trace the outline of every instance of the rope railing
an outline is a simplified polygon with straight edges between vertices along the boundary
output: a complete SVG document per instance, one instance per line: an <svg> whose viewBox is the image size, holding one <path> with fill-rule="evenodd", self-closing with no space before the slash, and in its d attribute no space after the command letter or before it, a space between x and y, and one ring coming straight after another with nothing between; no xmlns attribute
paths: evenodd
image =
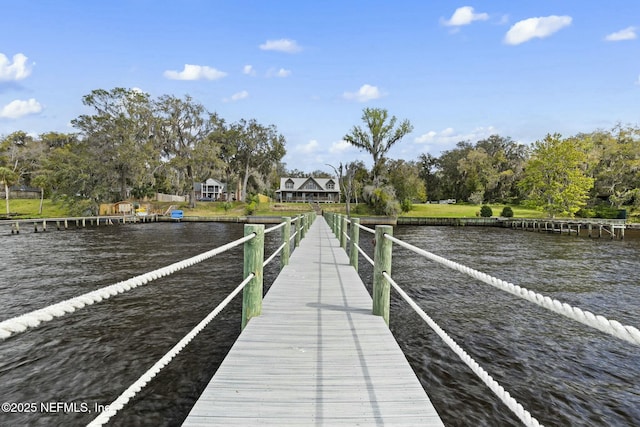
<svg viewBox="0 0 640 427"><path fill-rule="evenodd" d="M276 256L280 254L280 252L284 249L287 244L286 242L280 245L268 259L263 262L263 267L269 264Z"/></svg>
<svg viewBox="0 0 640 427"><path fill-rule="evenodd" d="M75 311L89 305L106 300L114 296L147 284L152 281L172 274L187 267L194 265L242 244L254 238L254 233L211 250L195 256L152 271L82 295L15 317L0 322L0 340L3 340L41 324Z"/></svg>
<svg viewBox="0 0 640 427"><path fill-rule="evenodd" d="M83 307L146 284L158 278L166 276L210 258L244 243L244 261L245 279L212 311L168 352L130 386L88 425L92 426L103 426L139 392L167 365L219 314L240 291L249 292L248 297L243 299L242 318L242 329L251 318L260 315L262 305L263 267L270 263L280 253L283 266L288 262L290 241L294 238L294 248L315 217L314 213L293 218L285 217L281 223L268 229L261 225L245 225L245 236L232 242L190 258L127 280L79 296L38 310L0 322L0 339L4 339ZM282 243L264 263L264 234L283 228ZM296 223L296 232L290 233L291 223Z"/></svg>
<svg viewBox="0 0 640 427"><path fill-rule="evenodd" d="M497 278L416 247L392 236L385 234L385 238L415 253L440 264L465 274L487 284L533 303L537 305L564 316L633 344L640 345L640 330L632 326L624 325L615 320L610 320L603 316L592 313L559 301L503 280Z"/></svg>
<svg viewBox="0 0 640 427"><path fill-rule="evenodd" d="M429 316L416 304L386 272L383 272L383 276L400 295L411 307L428 325L483 382L527 427L539 427L542 425L516 400L486 371L464 350Z"/></svg>
<svg viewBox="0 0 640 427"><path fill-rule="evenodd" d="M375 230L360 225L358 218L351 218L350 261L357 271L358 254L362 255L374 268L373 279L373 314L380 315L388 322L390 300L389 291L392 286L399 294L462 360L505 404L526 426L540 426L540 423L476 362L409 297L391 277L392 243L395 243L421 256L468 275L478 280L584 324L636 345L640 344L640 332L636 327L623 325L618 321L606 319L604 316L596 315L507 282L436 255L395 238L392 234L393 228L389 226L376 226ZM374 234L375 258L371 259L359 245L358 235L359 229ZM345 221L332 215L330 223L335 234L341 237L346 233Z"/></svg>
<svg viewBox="0 0 640 427"><path fill-rule="evenodd" d="M264 233L267 234L273 231L275 231L285 226L286 225L286 221L284 222L282 222L275 226L273 226L264 230Z"/></svg>
<svg viewBox="0 0 640 427"><path fill-rule="evenodd" d="M357 226L358 228L367 232L375 235L375 230L371 228L364 226L360 224L357 224Z"/></svg>
<svg viewBox="0 0 640 427"><path fill-rule="evenodd" d="M371 258L369 256L358 244L353 245L356 247L358 251L365 259L369 264L373 266L374 264L374 260Z"/></svg>
<svg viewBox="0 0 640 427"><path fill-rule="evenodd" d="M87 425L91 427L104 425L134 397L139 392L166 366L213 320L229 303L256 275L250 274L212 311L168 352L160 359L136 381L130 386L90 423Z"/></svg>
<svg viewBox="0 0 640 427"><path fill-rule="evenodd" d="M251 248L245 244L245 272L252 271L246 274L244 281L239 285L208 315L166 354L126 390L97 417L88 426L102 426L121 409L154 377L203 329L208 325L219 312L223 310L234 297L241 291L258 294L261 298L246 298L246 300L255 300L246 304L243 297L243 309L242 328L244 328L251 317L260 315L261 309L263 267L270 263L275 257L288 247L291 239L288 225L294 222L299 225L299 217L292 220L285 216L283 223L265 230L263 225L245 225L245 232L247 236L253 235L263 248ZM264 255L264 235L268 232L274 231L284 226L281 246L265 261L261 261ZM307 218L304 227L308 227L312 219Z"/></svg>

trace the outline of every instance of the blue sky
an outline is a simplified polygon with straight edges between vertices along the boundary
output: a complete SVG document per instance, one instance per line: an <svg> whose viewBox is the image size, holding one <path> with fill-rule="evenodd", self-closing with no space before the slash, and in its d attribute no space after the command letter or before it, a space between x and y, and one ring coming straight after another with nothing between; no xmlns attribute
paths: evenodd
<svg viewBox="0 0 640 427"><path fill-rule="evenodd" d="M360 119L364 107L384 108L400 119L409 119L415 129L391 150L389 157L415 160L422 152L437 155L463 140L476 141L495 133L528 144L556 131L566 136L612 127L617 123L638 125L640 117L640 3L636 0L565 0L457 2L445 1L304 1L112 0L103 2L0 0L0 136L19 130L36 134L49 131L73 132L70 121L86 111L81 98L95 89L138 88L156 97L164 94L189 95L230 122L244 118L275 125L287 140L285 161L289 169L331 171L326 165L363 159L369 164L369 157L341 140Z"/></svg>

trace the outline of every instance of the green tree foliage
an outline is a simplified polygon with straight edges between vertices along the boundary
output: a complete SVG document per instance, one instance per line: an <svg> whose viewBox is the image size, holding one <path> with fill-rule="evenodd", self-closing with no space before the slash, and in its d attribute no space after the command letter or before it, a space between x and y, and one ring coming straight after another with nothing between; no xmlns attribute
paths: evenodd
<svg viewBox="0 0 640 427"><path fill-rule="evenodd" d="M9 215L10 213L10 187L18 181L19 175L15 172L9 168L4 166L0 166L0 181L4 186L5 197L6 209L6 214Z"/></svg>
<svg viewBox="0 0 640 427"><path fill-rule="evenodd" d="M255 119L239 121L236 126L237 138L233 140L235 144L235 154L232 160L235 170L242 178L242 186L241 199L246 200L248 192L249 179L253 176L255 182L267 182L270 172L276 167L286 153L284 136L279 133L274 125L266 126L259 124Z"/></svg>
<svg viewBox="0 0 640 427"><path fill-rule="evenodd" d="M421 176L427 187L428 194L432 200L453 198L459 200L467 200L474 203L491 202L506 202L516 200L520 197L517 183L522 175L523 167L529 153L527 147L512 140L498 135L492 135L488 138L479 141L475 144L465 141L459 142L454 149L443 152L439 158L426 154L420 156Z"/></svg>
<svg viewBox="0 0 640 427"><path fill-rule="evenodd" d="M420 168L419 175L425 186L425 192L429 199L434 200L439 200L445 198L441 187L441 183L440 179L441 175L439 172L439 158L436 157L429 153L419 155L418 163Z"/></svg>
<svg viewBox="0 0 640 427"><path fill-rule="evenodd" d="M391 160L387 162L388 174L388 182L394 189L397 199L401 201L408 200L423 203L427 200L427 196L424 182L420 176L420 165L416 162L401 160Z"/></svg>
<svg viewBox="0 0 640 427"><path fill-rule="evenodd" d="M466 185L465 178L459 167L459 162L467 157L467 155L473 148L472 144L465 141L457 142L456 148L451 150L443 151L437 162L437 173L439 178L441 198L451 198L459 200L467 200L470 194L468 185Z"/></svg>
<svg viewBox="0 0 640 427"><path fill-rule="evenodd" d="M153 138L162 146L163 160L183 178L180 190L189 194L189 206L194 208L196 203L195 190L195 183L210 176L211 172L217 168L220 155L220 148L217 140L210 135L223 126L223 121L214 113L207 112L203 105L193 100L190 96L186 96L182 99L174 96L163 95L155 103L155 109L156 116L154 121Z"/></svg>
<svg viewBox="0 0 640 427"><path fill-rule="evenodd" d="M413 127L408 120L401 121L396 128L397 118L394 116L389 117L387 109L371 108L366 108L363 110L362 121L366 124L365 128L358 126L354 126L349 134L346 135L342 138L350 144L371 154L373 159L372 175L372 179L374 186L379 185L386 154L392 146L399 142L402 138L413 130Z"/></svg>
<svg viewBox="0 0 640 427"><path fill-rule="evenodd" d="M520 186L527 196L528 201L545 211L552 217L559 214L565 214L572 215L585 205L594 182L593 178L586 175L586 168L587 154L584 146L571 139L561 139L560 134L548 135L541 141L534 142L532 158L526 164L524 176L520 182Z"/></svg>
<svg viewBox="0 0 640 427"><path fill-rule="evenodd" d="M639 202L637 195L640 184L640 128L618 125L610 131L597 131L590 134L578 134L574 139L584 144L588 150L589 175L594 178L595 183L592 195L595 200L607 199L612 207L619 208L624 204L634 201Z"/></svg>
<svg viewBox="0 0 640 427"><path fill-rule="evenodd" d="M153 127L154 123L150 98L148 94L133 90L121 88L115 88L109 91L98 89L83 97L83 104L95 110L93 115L82 115L72 121L73 126L79 130L81 142L87 155L80 158L92 172L96 179L94 188L88 189L97 200L125 199L128 194L128 188L145 184L152 176L152 172L159 162L159 151L153 139ZM86 182L85 186L91 186L92 182Z"/></svg>

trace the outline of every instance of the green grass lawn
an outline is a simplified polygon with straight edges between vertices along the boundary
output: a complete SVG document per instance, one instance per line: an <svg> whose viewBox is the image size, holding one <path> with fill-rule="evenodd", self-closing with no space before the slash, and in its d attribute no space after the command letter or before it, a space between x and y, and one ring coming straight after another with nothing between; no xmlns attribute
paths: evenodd
<svg viewBox="0 0 640 427"><path fill-rule="evenodd" d="M475 217L479 215L481 205L459 204L414 204L411 211L400 216L413 217L454 217L458 218L465 217ZM544 218L547 216L544 212L517 206L511 206L514 213L514 217L525 218ZM498 204L490 204L494 216L499 216L506 205Z"/></svg>
<svg viewBox="0 0 640 427"><path fill-rule="evenodd" d="M65 217L69 216L68 211L63 205L56 203L49 199L44 199L42 213L39 213L40 199L9 199L9 210L12 218L48 218ZM4 217L6 211L6 200L2 198L0 211Z"/></svg>
<svg viewBox="0 0 640 427"><path fill-rule="evenodd" d="M163 212L171 205L184 211L185 216L199 216L206 217L229 216L234 217L246 215L246 203L233 202L225 207L224 202L198 202L195 209L188 208L188 203L163 203L153 202L154 209ZM40 200L36 199L10 199L10 210L12 218L51 218L72 216L64 206L49 199L44 200L42 215L38 213ZM414 204L411 211L400 216L407 217L450 217L455 218L476 217L480 210L480 205L460 204ZM293 216L310 210L309 204L303 203L259 203L254 211L253 216ZM544 218L547 216L544 212L515 205L510 205L516 218ZM346 213L345 204L320 204L321 208L325 211L341 213ZM497 204L491 204L493 216L499 216L505 205ZM372 216L363 208L363 213L355 216ZM630 222L638 221L636 217L629 217ZM3 199L0 212L5 212ZM351 204L352 214L356 205Z"/></svg>

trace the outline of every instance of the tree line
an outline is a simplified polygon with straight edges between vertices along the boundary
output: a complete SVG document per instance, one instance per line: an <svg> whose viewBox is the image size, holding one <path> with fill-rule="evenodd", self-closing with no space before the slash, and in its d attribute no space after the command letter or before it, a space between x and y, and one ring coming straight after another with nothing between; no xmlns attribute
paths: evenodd
<svg viewBox="0 0 640 427"><path fill-rule="evenodd" d="M166 94L153 100L149 94L130 89L116 88L109 90L98 89L83 97L83 103L92 112L78 117L71 122L77 133L48 132L35 137L18 130L3 138L0 144L0 181L4 183L7 199L7 214L9 213L8 188L17 184L40 188L43 195L48 195L67 204L74 213L90 211L95 212L99 203L151 196L157 192L172 194L189 195L190 206L195 206L195 184L211 177L216 177L227 183L229 189L244 200L249 192L271 187L273 183L278 182L282 167L281 160L285 154L285 140L274 125L264 125L251 118L229 123L188 96L181 98Z"/></svg>
<svg viewBox="0 0 640 427"><path fill-rule="evenodd" d="M288 171L283 161L286 141L274 125L264 125L251 118L229 123L188 96L181 98L166 94L157 98L136 90L116 88L109 91L98 89L83 97L82 102L91 111L72 120L75 133L48 132L34 137L18 130L0 139L0 181L4 186L9 214L9 186L20 185L39 188L43 197L52 197L67 204L73 213L96 212L99 203L151 196L157 192L189 196L190 205L195 206L195 184L211 177L218 178L243 201L251 194L261 192L272 196L278 188L281 176L339 177L342 197L350 214L350 204L367 205L373 213L393 216L411 209L413 203L450 199L473 203L526 204L544 210L550 215L600 215L602 210L640 206L640 131L639 127L616 125L612 130L599 130L566 138L553 133L530 145L521 144L508 137L494 135L476 142L464 141L437 156L422 153L416 160L390 159L388 151L414 129L408 120L399 121L384 109L364 108L362 116L363 126L354 126L342 139L371 155L373 163L369 170L361 160L327 166L333 171L316 170L310 174L294 169Z"/></svg>
<svg viewBox="0 0 640 427"><path fill-rule="evenodd" d="M413 129L407 120L398 123L395 116L389 116L386 110L364 108L362 119L364 127L355 126L343 139L372 155L373 168L368 174L361 163L353 162L337 167L347 200L359 197L366 202L379 214L393 215L410 210L413 202L449 199L477 204L491 203L522 204L545 211L549 216L568 215L615 217L621 207L640 208L640 128L618 124L610 130L598 130L565 138L558 134L548 134L541 140L529 145L519 143L508 137L493 135L476 142L460 141L455 148L442 152L439 157L429 154L422 154L414 161L388 159L386 155L390 148Z"/></svg>

